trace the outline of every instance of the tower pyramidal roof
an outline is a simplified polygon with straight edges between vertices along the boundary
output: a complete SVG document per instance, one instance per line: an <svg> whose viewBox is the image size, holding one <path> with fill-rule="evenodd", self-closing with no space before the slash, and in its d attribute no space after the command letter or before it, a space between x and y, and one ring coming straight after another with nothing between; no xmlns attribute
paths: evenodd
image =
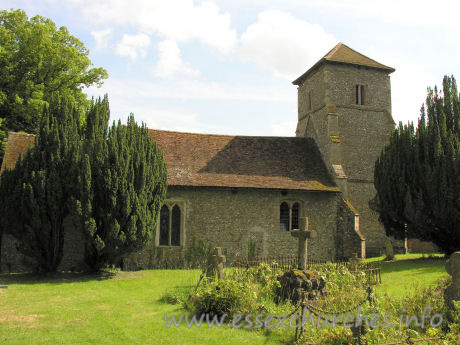
<svg viewBox="0 0 460 345"><path fill-rule="evenodd" d="M298 85L302 83L304 79L308 77L312 72L325 63L330 63L345 64L365 67L387 71L389 73L395 72L395 69L391 67L382 64L352 49L343 43L339 42L335 47L330 50L327 54L308 70L298 78L292 82L294 85Z"/></svg>

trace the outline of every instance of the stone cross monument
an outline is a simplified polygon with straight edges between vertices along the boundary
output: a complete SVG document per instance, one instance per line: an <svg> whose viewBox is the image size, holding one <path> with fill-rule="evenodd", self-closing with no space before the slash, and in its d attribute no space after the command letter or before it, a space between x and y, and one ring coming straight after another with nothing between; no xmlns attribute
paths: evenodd
<svg viewBox="0 0 460 345"><path fill-rule="evenodd" d="M224 271L223 266L226 261L226 257L222 254L222 248L220 247L214 247L208 258L207 269L207 274L206 272L207 277L214 278L215 278L216 272L218 277L219 280L224 279Z"/></svg>
<svg viewBox="0 0 460 345"><path fill-rule="evenodd" d="M305 270L307 266L308 241L308 239L313 238L317 236L316 230L309 230L308 217L299 217L299 229L293 230L291 232L291 236L298 238L298 269Z"/></svg>

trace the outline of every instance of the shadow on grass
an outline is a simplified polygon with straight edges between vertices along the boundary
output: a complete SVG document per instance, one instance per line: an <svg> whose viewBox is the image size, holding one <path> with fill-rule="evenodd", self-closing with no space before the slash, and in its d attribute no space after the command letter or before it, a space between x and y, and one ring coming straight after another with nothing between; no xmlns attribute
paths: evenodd
<svg viewBox="0 0 460 345"><path fill-rule="evenodd" d="M48 274L28 273L8 273L0 274L0 285L23 284L42 284L46 283L53 284L59 284L83 282L94 281L100 281L112 279L118 275L118 272L104 271L96 273L74 273L68 272Z"/></svg>
<svg viewBox="0 0 460 345"><path fill-rule="evenodd" d="M382 261L382 273L398 272L402 271L411 270L416 270L421 272L419 273L431 273L445 271L445 265L446 259L431 259L422 258L418 259L413 259L393 261Z"/></svg>

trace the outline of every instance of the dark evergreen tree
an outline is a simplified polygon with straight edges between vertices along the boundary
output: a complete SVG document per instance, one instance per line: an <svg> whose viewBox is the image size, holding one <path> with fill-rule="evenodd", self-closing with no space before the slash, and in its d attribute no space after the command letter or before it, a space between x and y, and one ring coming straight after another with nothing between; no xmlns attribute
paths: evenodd
<svg viewBox="0 0 460 345"><path fill-rule="evenodd" d="M89 268L96 270L119 261L125 255L144 248L152 238L160 209L166 194L167 178L166 165L161 151L152 140L145 125L138 126L131 114L126 125L119 123L108 128L109 108L107 97L92 102L86 115L86 126L81 130L79 114L68 97L54 97L49 107L45 106L39 131L34 146L24 157L19 159L15 169L5 171L0 178L0 233L4 231L14 236L19 242L19 251L35 260L40 271L55 271L61 263L65 231L69 231L69 222L63 221L69 216L70 226L76 227L75 231L83 231L86 239L86 257Z"/></svg>
<svg viewBox="0 0 460 345"><path fill-rule="evenodd" d="M112 127L108 128L109 108L107 98L93 103L87 116L85 159L81 168L85 173L82 195L82 214L88 239L87 248L87 263L94 269L98 269L108 264L116 264L125 255L145 247L152 238L160 209L166 194L167 178L166 165L161 151L152 140L145 125L139 126L131 114L126 125L112 123Z"/></svg>
<svg viewBox="0 0 460 345"><path fill-rule="evenodd" d="M56 271L63 256L64 222L67 216L75 215L77 210L76 197L79 187L74 183L79 174L78 167L81 151L81 143L79 129L80 115L68 98L55 95L49 105L44 107L38 135L36 136L35 145L23 158L18 161L15 169L5 171L0 177L0 222L3 232L9 233L19 241L18 250L22 253L36 261L38 271Z"/></svg>
<svg viewBox="0 0 460 345"><path fill-rule="evenodd" d="M407 237L430 241L436 244L447 254L460 249L460 103L455 78L445 76L443 80L443 90L442 95L436 87L428 90L426 105L422 106L421 115L416 129L412 124L404 125L400 123L398 129L392 134L389 145L384 149L375 165L375 186L378 193L372 205L378 212L388 234L400 239Z"/></svg>

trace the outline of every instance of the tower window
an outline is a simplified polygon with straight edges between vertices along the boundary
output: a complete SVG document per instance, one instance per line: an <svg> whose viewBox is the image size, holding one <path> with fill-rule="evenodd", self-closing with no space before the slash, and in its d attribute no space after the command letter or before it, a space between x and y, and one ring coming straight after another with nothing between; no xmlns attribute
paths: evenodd
<svg viewBox="0 0 460 345"><path fill-rule="evenodd" d="M308 111L312 110L312 91L309 91L307 94L307 109Z"/></svg>
<svg viewBox="0 0 460 345"><path fill-rule="evenodd" d="M363 85L356 85L355 88L355 104L360 105L364 105L365 103L365 86Z"/></svg>

